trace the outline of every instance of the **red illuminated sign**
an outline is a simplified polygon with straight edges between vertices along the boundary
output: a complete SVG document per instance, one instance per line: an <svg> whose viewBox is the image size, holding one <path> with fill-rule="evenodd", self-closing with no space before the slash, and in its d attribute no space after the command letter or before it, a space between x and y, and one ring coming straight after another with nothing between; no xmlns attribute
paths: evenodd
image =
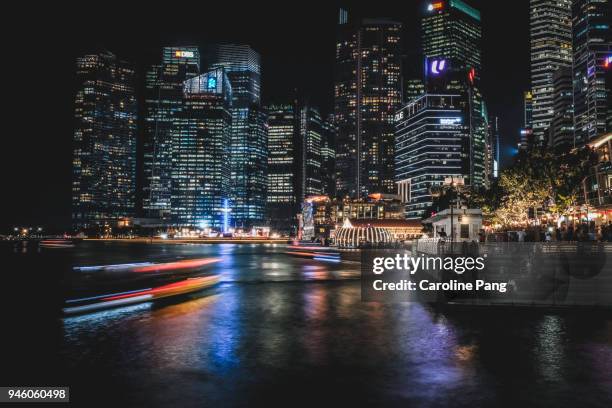
<svg viewBox="0 0 612 408"><path fill-rule="evenodd" d="M472 67L468 73L468 78L470 82L473 86L474 83L475 75L475 69L473 68Z"/></svg>

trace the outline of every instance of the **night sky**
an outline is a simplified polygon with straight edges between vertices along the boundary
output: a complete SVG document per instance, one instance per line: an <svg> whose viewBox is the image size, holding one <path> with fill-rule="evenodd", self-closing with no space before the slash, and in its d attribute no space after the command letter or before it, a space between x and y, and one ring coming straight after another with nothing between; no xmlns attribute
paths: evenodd
<svg viewBox="0 0 612 408"><path fill-rule="evenodd" d="M315 106L319 106L323 114L331 113L333 104L333 72L335 29L339 2L252 2L242 5L235 2L147 2L140 6L108 2L80 2L68 12L53 5L35 6L12 15L20 15L18 27L5 38L4 68L9 70L4 76L5 102L2 138L2 177L4 204L0 219L0 232L17 225L70 226L71 151L75 58L80 55L105 49L135 63L141 78L148 64L159 61L163 45L203 45L222 42L248 43L262 55L262 94L264 103L288 100L295 92ZM482 88L490 114L499 115L505 165L509 162L510 147L515 145L522 122L522 92L529 87L529 55L528 0L500 1L468 1L481 10L483 27L483 59ZM350 13L364 17L389 17L404 23L404 73L406 78L418 75L421 66L419 26L425 2L414 0L378 0L370 2L342 2Z"/></svg>

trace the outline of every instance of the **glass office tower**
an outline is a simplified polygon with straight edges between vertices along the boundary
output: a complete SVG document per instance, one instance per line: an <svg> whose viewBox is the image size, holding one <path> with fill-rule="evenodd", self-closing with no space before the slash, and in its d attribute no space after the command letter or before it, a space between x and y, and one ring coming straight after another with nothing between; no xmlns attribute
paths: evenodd
<svg viewBox="0 0 612 408"><path fill-rule="evenodd" d="M225 229L224 214L225 201L229 195L229 185L230 179L228 158L230 137L232 89L227 77L221 68L219 68L184 81L184 101L181 111L175 114L172 135L172 146L171 157L173 165L171 177L171 195L172 223L177 226L186 226L204 228L212 228L220 231Z"/></svg>
<svg viewBox="0 0 612 408"><path fill-rule="evenodd" d="M489 182L489 174L487 161L488 141L488 116L484 99L480 90L480 77L482 69L481 54L481 17L479 11L461 0L451 0L425 3L421 22L422 38L425 67L425 85L428 93L441 94L458 94L465 99L469 113L464 120L470 135L468 152L470 170L465 183L475 187L487 186Z"/></svg>
<svg viewBox="0 0 612 408"><path fill-rule="evenodd" d="M297 194L298 202L302 202L305 197L322 194L321 167L321 150L323 131L323 123L319 110L307 105L301 108L300 115L300 141L299 146L300 154L299 165L299 183L297 190Z"/></svg>
<svg viewBox="0 0 612 408"><path fill-rule="evenodd" d="M568 67L564 67L556 70L553 75L553 116L549 130L549 145L557 149L563 149L567 150L574 147L574 123L573 106L572 83L572 70Z"/></svg>
<svg viewBox="0 0 612 408"><path fill-rule="evenodd" d="M136 153L136 136L137 104L135 94L135 72L132 65L120 60L110 52L86 55L77 59L76 66L77 90L75 100L75 120L73 144L72 221L75 228L86 228L102 225L112 226L121 218L135 215Z"/></svg>
<svg viewBox="0 0 612 408"><path fill-rule="evenodd" d="M161 64L153 65L146 73L144 137L144 156L143 171L144 175L143 192L143 208L146 215L169 221L171 213L171 189L172 167L172 135L176 116L180 114L185 103L183 88L184 81L198 75L200 71L200 55L197 47L163 47Z"/></svg>
<svg viewBox="0 0 612 408"><path fill-rule="evenodd" d="M337 134L337 131L333 115L329 115L326 120L323 121L322 128L321 155L321 190L322 194L326 195L333 199L336 195L335 168L335 146Z"/></svg>
<svg viewBox="0 0 612 408"><path fill-rule="evenodd" d="M267 106L268 122L268 147L269 151L268 162L267 214L268 222L273 230L287 234L292 232L292 227L295 223L295 217L298 211L297 199L295 190L297 169L296 153L299 118L296 113L295 106L290 104L280 104Z"/></svg>
<svg viewBox="0 0 612 408"><path fill-rule="evenodd" d="M223 44L209 47L206 53L206 59L210 68L224 68L232 87L232 133L229 156L231 180L231 205L234 226L246 228L262 223L265 219L268 153L266 116L260 105L260 55L247 45Z"/></svg>
<svg viewBox="0 0 612 408"><path fill-rule="evenodd" d="M268 135L269 141L267 213L270 224L273 229L283 232L295 232L296 222L296 215L300 210L300 205L307 196L326 194L325 188L332 188L333 174L328 173L333 167L333 138L336 132L332 122L322 120L318 109L307 105L301 106L297 102L293 104L271 105L267 108L268 116Z"/></svg>
<svg viewBox="0 0 612 408"><path fill-rule="evenodd" d="M612 113L612 101L610 77L612 76L610 69L612 50L612 41L610 29L610 5L608 0L576 0L573 4L573 92L575 123L575 140L576 146L582 146L597 137L612 130L610 124Z"/></svg>
<svg viewBox="0 0 612 408"><path fill-rule="evenodd" d="M364 197L372 193L393 193L395 189L393 178L394 136L393 114L401 103L401 23L384 19L365 19L358 21L351 20L345 10L340 10L336 44L334 98L334 112L337 129L336 152L336 186L338 196Z"/></svg>
<svg viewBox="0 0 612 408"><path fill-rule="evenodd" d="M534 143L544 145L548 140L548 131L554 115L554 82L553 74L557 69L565 67L572 68L572 37L571 0L530 0L530 38L531 60L531 88L533 107L533 120L532 127Z"/></svg>
<svg viewBox="0 0 612 408"><path fill-rule="evenodd" d="M474 67L476 79L480 76L482 66L481 59L481 16L478 10L460 0L450 0L446 1L432 2L425 3L426 10L421 22L423 54L430 59L445 59L449 65L446 69L467 72Z"/></svg>
<svg viewBox="0 0 612 408"><path fill-rule="evenodd" d="M469 127L466 123L468 108L464 97L457 94L427 94L413 100L400 109L396 115L396 156L395 161L397 182L408 188L405 215L407 219L419 219L423 217L427 208L433 204L433 200L430 189L434 186L441 186L448 177L468 179L470 170L469 156L465 153L469 150Z"/></svg>

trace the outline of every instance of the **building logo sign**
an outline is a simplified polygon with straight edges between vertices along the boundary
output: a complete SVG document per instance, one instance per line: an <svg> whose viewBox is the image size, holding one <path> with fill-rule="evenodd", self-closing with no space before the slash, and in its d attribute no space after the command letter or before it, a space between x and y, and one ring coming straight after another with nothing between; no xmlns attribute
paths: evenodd
<svg viewBox="0 0 612 408"><path fill-rule="evenodd" d="M440 118L439 123L442 125L452 125L456 124L461 123L462 119L460 117L456 117L454 118Z"/></svg>
<svg viewBox="0 0 612 408"><path fill-rule="evenodd" d="M209 76L207 80L207 87L209 90L216 89L217 81L216 77L212 76Z"/></svg>
<svg viewBox="0 0 612 408"><path fill-rule="evenodd" d="M194 52L190 51L182 51L178 50L176 51L175 52L175 57L180 58L193 58L194 56Z"/></svg>
<svg viewBox="0 0 612 408"><path fill-rule="evenodd" d="M437 75L445 71L448 66L446 59L434 59L433 61L432 59L429 68L430 73L434 75Z"/></svg>
<svg viewBox="0 0 612 408"><path fill-rule="evenodd" d="M474 85L475 75L475 69L473 68L471 68L468 73L468 77L470 84Z"/></svg>
<svg viewBox="0 0 612 408"><path fill-rule="evenodd" d="M443 8L443 2L437 2L433 3L430 3L427 8L428 12L429 11L439 10Z"/></svg>

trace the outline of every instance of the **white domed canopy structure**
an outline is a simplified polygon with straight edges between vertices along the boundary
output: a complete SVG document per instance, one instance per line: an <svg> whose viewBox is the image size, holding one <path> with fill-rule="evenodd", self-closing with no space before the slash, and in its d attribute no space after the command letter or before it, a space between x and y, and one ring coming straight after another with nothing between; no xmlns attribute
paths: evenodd
<svg viewBox="0 0 612 408"><path fill-rule="evenodd" d="M344 225L336 230L335 237L335 242L338 247L351 248L356 248L363 245L375 245L386 244L394 242L392 236L386 228L366 226L368 227L353 227L348 220L345 220Z"/></svg>

